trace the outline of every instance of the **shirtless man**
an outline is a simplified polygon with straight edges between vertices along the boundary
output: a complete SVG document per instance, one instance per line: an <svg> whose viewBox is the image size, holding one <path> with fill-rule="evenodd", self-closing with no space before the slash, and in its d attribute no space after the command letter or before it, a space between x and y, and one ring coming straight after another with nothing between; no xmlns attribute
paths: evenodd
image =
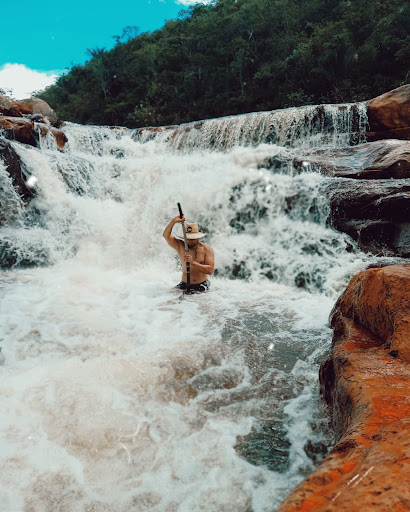
<svg viewBox="0 0 410 512"><path fill-rule="evenodd" d="M182 281L175 287L184 290L187 288L187 282L186 263L190 262L190 290L202 292L209 289L210 283L207 277L212 274L214 270L214 252L211 247L199 241L199 239L205 237L205 233L200 232L196 223L186 224L186 232L189 254L185 254L185 247L183 239L183 235L174 237L171 233L175 224L185 222L185 217L175 216L165 229L163 235L168 244L177 251L183 268Z"/></svg>

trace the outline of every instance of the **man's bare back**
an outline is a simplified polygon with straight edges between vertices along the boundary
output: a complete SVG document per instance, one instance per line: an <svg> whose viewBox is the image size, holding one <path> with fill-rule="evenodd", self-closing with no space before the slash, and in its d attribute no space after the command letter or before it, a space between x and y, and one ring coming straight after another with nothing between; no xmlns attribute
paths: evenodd
<svg viewBox="0 0 410 512"><path fill-rule="evenodd" d="M205 282L214 270L214 251L210 246L200 242L198 238L190 238L190 236L195 236L195 233L191 234L187 231L187 238L189 254L185 254L185 246L183 241L172 236L172 229L175 224L185 222L185 216L181 218L178 216L173 218L169 224L165 229L163 235L168 244L177 251L183 268L182 279L183 284L187 282L186 263L190 262L190 280L191 284L196 285ZM187 228L189 231L189 224Z"/></svg>

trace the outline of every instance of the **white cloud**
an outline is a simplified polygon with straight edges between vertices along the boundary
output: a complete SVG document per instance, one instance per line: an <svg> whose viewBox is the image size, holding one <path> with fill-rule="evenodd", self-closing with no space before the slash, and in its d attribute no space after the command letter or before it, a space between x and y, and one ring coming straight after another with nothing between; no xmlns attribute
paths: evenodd
<svg viewBox="0 0 410 512"><path fill-rule="evenodd" d="M204 4L208 4L212 2L214 0L176 0L176 3L182 4L186 6L189 6L194 5L198 3Z"/></svg>
<svg viewBox="0 0 410 512"><path fill-rule="evenodd" d="M31 69L22 64L16 64L8 63L0 67L0 89L11 89L13 98L18 100L30 97L33 92L41 90L55 82L59 75L55 71L43 72Z"/></svg>

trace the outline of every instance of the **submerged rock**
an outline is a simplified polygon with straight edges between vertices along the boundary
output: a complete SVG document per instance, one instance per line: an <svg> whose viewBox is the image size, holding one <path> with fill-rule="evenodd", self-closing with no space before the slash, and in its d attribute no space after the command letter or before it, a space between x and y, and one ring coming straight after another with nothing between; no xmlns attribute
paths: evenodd
<svg viewBox="0 0 410 512"><path fill-rule="evenodd" d="M277 512L349 512L359 510L366 512L410 510L410 430L409 426L410 408L410 375L409 371L410 353L410 265L396 266L369 269L354 276L346 290L337 303L330 319L334 332L332 355L321 365L320 375L321 390L331 409L334 428L337 436L337 444L315 472L294 490Z"/></svg>

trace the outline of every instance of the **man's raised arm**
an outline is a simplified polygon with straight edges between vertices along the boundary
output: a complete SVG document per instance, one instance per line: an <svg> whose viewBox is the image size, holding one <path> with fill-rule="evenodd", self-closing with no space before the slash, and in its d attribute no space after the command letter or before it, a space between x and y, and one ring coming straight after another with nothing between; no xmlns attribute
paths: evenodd
<svg viewBox="0 0 410 512"><path fill-rule="evenodd" d="M185 222L185 217L184 215L181 219L180 216L175 216L171 221L165 229L163 233L163 236L169 245L176 250L177 250L180 241L175 238L171 233L172 233L173 226L178 223Z"/></svg>

